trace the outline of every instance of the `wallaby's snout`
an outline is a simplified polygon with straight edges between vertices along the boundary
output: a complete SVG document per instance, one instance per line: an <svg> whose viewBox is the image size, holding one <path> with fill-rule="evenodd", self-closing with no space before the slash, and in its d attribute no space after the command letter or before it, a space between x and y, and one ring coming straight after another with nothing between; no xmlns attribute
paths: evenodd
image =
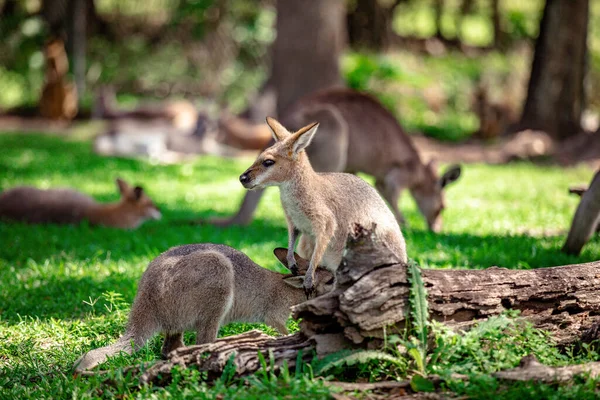
<svg viewBox="0 0 600 400"><path fill-rule="evenodd" d="M239 179L243 186L248 189L252 188L252 184L251 183L252 179L251 177L251 173L250 169L249 169L244 172L244 173L240 175Z"/></svg>

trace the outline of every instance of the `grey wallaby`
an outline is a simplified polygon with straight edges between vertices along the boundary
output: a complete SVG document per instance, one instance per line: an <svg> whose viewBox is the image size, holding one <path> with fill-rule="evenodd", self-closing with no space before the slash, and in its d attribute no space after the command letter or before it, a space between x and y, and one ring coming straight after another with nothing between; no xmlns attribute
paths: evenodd
<svg viewBox="0 0 600 400"><path fill-rule="evenodd" d="M411 139L404 131L394 116L374 98L366 94L347 89L328 89L304 97L281 117L281 121L284 126L294 129L298 129L312 122L320 122L319 133L306 150L312 166L317 172L346 172L353 173L362 172L373 176L376 181L376 188L389 204L398 222L404 224L404 219L398 207L399 198L403 190L408 189L414 198L430 230L437 232L442 228L442 211L446 208L443 189L460 177L461 167L457 165L450 166L444 174L438 175L434 162L423 163ZM262 190L247 192L237 214L230 218L214 218L209 221L216 225L245 224L249 223L262 195Z"/></svg>
<svg viewBox="0 0 600 400"><path fill-rule="evenodd" d="M0 219L13 220L37 224L53 223L58 224L77 224L86 219L90 224L108 226L117 228L132 229L137 227L147 219L160 219L162 214L140 186L132 187L120 178L116 182L121 195L120 201L106 204L99 203L91 197L71 189L39 189L34 187L24 186L12 188L0 193Z"/></svg>
<svg viewBox="0 0 600 400"><path fill-rule="evenodd" d="M300 256L311 259L304 283L305 290L309 295L314 288L316 267L320 264L334 273L340 264L348 235L355 223L368 227L376 224L379 237L402 261L407 262L405 242L396 219L376 190L359 177L346 173L321 173L315 172L304 150L308 147L316 133L319 124L315 123L302 128L295 133L291 133L277 121L267 116L267 122L273 132L275 144L262 152L255 161L239 178L245 188L252 189L278 185L288 227L288 253L287 260L293 271L294 257L293 252L298 234L302 233L298 248Z"/></svg>
<svg viewBox="0 0 600 400"><path fill-rule="evenodd" d="M261 267L243 253L225 245L204 243L174 247L163 253L151 262L140 280L136 297L132 306L126 331L114 344L90 351L76 361L74 370L79 371L91 369L106 361L107 357L123 352L130 354L142 347L151 337L160 332L165 334L162 350L163 357L176 348L183 346L183 332L188 329L197 331L196 344L208 343L216 339L219 327L231 322L263 322L273 327L282 334L287 334L286 322L290 314L290 307L307 300L302 289L304 276L284 275ZM333 288L334 279L332 273L320 268L318 272L321 283L317 288L316 295L324 294ZM279 248L274 250L276 257L286 266L287 249ZM308 262L296 255L295 263L305 272Z"/></svg>

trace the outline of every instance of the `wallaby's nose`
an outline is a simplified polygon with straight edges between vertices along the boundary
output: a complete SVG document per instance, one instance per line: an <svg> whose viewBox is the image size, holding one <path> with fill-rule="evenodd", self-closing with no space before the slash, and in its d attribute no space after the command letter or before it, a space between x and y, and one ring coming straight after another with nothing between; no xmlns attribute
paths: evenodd
<svg viewBox="0 0 600 400"><path fill-rule="evenodd" d="M239 178L240 182L243 184L247 184L250 180L250 176L245 172Z"/></svg>

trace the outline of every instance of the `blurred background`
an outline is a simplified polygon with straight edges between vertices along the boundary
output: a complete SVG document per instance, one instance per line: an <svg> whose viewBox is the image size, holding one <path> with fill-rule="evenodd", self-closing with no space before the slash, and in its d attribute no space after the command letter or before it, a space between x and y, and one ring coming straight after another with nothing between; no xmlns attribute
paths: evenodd
<svg viewBox="0 0 600 400"><path fill-rule="evenodd" d="M248 123L263 122L265 113L275 115L307 92L334 85L343 85L371 93L399 118L408 132L445 141L481 140L487 144L530 128L545 133L515 144L518 148L534 146L523 157L551 154L552 142L577 137L563 161L570 162L576 153L588 159L589 140L597 130L600 101L600 2L585 0L429 0L317 0L299 1L249 0L0 0L0 129L29 129L28 122L42 116L63 122L56 126L39 123L33 129L68 129L64 121L130 117L165 119L168 123L180 117L182 107L192 115L184 128L201 134L218 126L212 123L225 115L241 115ZM57 104L57 97L65 104L63 112L44 109L44 103ZM96 133L126 129L96 125ZM50 81L59 81L63 94L48 86ZM270 103L264 93L275 92L277 101ZM227 143L222 131L216 141ZM138 113L118 114L135 109Z"/></svg>

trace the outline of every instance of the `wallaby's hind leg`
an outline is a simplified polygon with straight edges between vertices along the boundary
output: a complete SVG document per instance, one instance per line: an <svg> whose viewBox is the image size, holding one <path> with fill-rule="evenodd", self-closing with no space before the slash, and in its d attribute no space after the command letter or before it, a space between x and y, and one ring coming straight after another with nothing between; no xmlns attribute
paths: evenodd
<svg viewBox="0 0 600 400"><path fill-rule="evenodd" d="M201 344L214 342L216 339L218 334L218 330L220 325L218 316L215 318L205 318L202 322L197 324L197 332L196 343L197 345Z"/></svg>
<svg viewBox="0 0 600 400"><path fill-rule="evenodd" d="M280 320L270 319L265 321L266 325L268 325L272 327L278 331L281 335L287 335L288 331L285 322L283 324Z"/></svg>
<svg viewBox="0 0 600 400"><path fill-rule="evenodd" d="M348 152L348 127L344 119L336 108L331 106L320 106L306 111L300 124L302 126L314 121L319 121L319 135L316 135L312 143L306 150L311 164L316 171L321 172L342 172L346 169Z"/></svg>
<svg viewBox="0 0 600 400"><path fill-rule="evenodd" d="M297 250L297 254L301 257L305 259L309 260L314 250L315 243L313 239L306 235L302 235L299 240Z"/></svg>
<svg viewBox="0 0 600 400"><path fill-rule="evenodd" d="M166 359L168 354L172 351L180 347L184 346L183 335L182 331L177 333L166 333L165 336L162 347L161 352L162 357Z"/></svg>

